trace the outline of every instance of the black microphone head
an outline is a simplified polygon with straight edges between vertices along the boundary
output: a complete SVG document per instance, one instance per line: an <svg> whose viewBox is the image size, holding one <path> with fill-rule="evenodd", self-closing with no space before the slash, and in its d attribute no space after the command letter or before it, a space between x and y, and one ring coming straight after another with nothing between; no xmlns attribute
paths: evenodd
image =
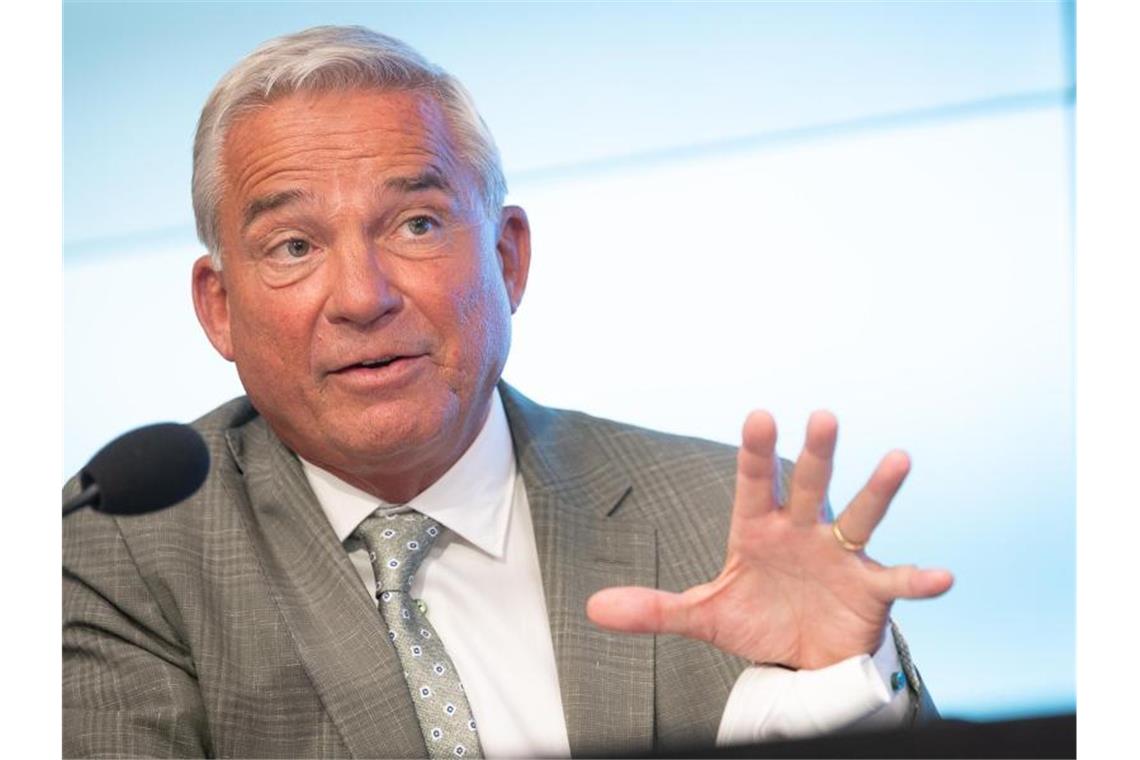
<svg viewBox="0 0 1140 760"><path fill-rule="evenodd" d="M196 491L205 480L209 467L209 453L201 436L189 426L173 423L159 423L128 432L103 447L80 472L81 484L85 488L93 483L99 488L99 497L92 507L100 512L119 515L135 515L160 510L186 499Z"/></svg>

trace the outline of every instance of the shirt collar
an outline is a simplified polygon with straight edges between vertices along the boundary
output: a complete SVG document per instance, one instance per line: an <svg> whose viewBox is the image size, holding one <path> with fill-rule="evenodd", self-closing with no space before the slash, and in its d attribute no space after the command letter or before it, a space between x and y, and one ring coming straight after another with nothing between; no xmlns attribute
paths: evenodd
<svg viewBox="0 0 1140 760"><path fill-rule="evenodd" d="M480 549L497 558L501 558L504 550L516 477L516 467L509 427L497 388L492 396L490 412L478 436L456 463L434 483L407 503L408 507L429 516ZM303 470L320 505L340 541L344 542L364 519L379 507L392 506L357 488L301 458Z"/></svg>

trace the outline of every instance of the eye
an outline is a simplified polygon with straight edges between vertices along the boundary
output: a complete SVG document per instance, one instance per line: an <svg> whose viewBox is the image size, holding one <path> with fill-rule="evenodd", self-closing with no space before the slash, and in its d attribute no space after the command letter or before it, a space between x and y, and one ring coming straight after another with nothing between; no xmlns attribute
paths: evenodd
<svg viewBox="0 0 1140 760"><path fill-rule="evenodd" d="M394 226L385 229L383 238L379 243L387 251L395 255L412 259L434 257L447 250L457 228L451 216L445 213L434 213L426 209L413 209L393 220Z"/></svg>
<svg viewBox="0 0 1140 760"><path fill-rule="evenodd" d="M311 252L311 244L306 240L298 238L293 238L284 242L281 246L282 251L292 258L303 258Z"/></svg>
<svg viewBox="0 0 1140 760"><path fill-rule="evenodd" d="M386 243L387 247L394 253L402 256L415 257L433 253L446 246L448 234L444 231L449 229L437 216L422 213L405 218L393 231Z"/></svg>
<svg viewBox="0 0 1140 760"><path fill-rule="evenodd" d="M272 287L284 287L302 279L318 268L324 259L325 253L319 242L315 242L298 231L292 231L293 236L285 237L288 232L276 237L276 241L267 240L256 259L257 268L264 281Z"/></svg>
<svg viewBox="0 0 1140 760"><path fill-rule="evenodd" d="M438 223L431 217L421 215L411 218L405 222L405 226L410 233L414 236L421 237L428 234L439 227Z"/></svg>

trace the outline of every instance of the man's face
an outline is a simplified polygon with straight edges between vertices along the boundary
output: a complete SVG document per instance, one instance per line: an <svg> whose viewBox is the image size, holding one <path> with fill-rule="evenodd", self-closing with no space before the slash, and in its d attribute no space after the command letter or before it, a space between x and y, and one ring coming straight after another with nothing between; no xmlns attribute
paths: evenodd
<svg viewBox="0 0 1140 760"><path fill-rule="evenodd" d="M460 163L440 106L425 93L359 91L293 94L242 116L228 131L224 147L224 189L219 215L224 270L216 273L205 256L194 265L195 307L213 345L236 366L251 401L285 443L299 455L388 500L405 501L428 486L460 456L480 429L509 348L510 317L522 297L529 261L529 230L522 209L507 207L499 220L487 220L472 169Z"/></svg>

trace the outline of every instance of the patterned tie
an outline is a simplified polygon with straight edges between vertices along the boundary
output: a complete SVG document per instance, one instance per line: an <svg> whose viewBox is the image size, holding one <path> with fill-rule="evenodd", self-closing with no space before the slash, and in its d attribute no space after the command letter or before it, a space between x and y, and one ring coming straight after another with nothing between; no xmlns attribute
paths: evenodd
<svg viewBox="0 0 1140 760"><path fill-rule="evenodd" d="M418 604L409 596L414 573L444 528L430 518L412 510L399 514L385 513L381 510L365 519L352 535L366 545L376 579L376 597L391 640L401 662L430 758L483 757L472 714L457 673L442 643Z"/></svg>

